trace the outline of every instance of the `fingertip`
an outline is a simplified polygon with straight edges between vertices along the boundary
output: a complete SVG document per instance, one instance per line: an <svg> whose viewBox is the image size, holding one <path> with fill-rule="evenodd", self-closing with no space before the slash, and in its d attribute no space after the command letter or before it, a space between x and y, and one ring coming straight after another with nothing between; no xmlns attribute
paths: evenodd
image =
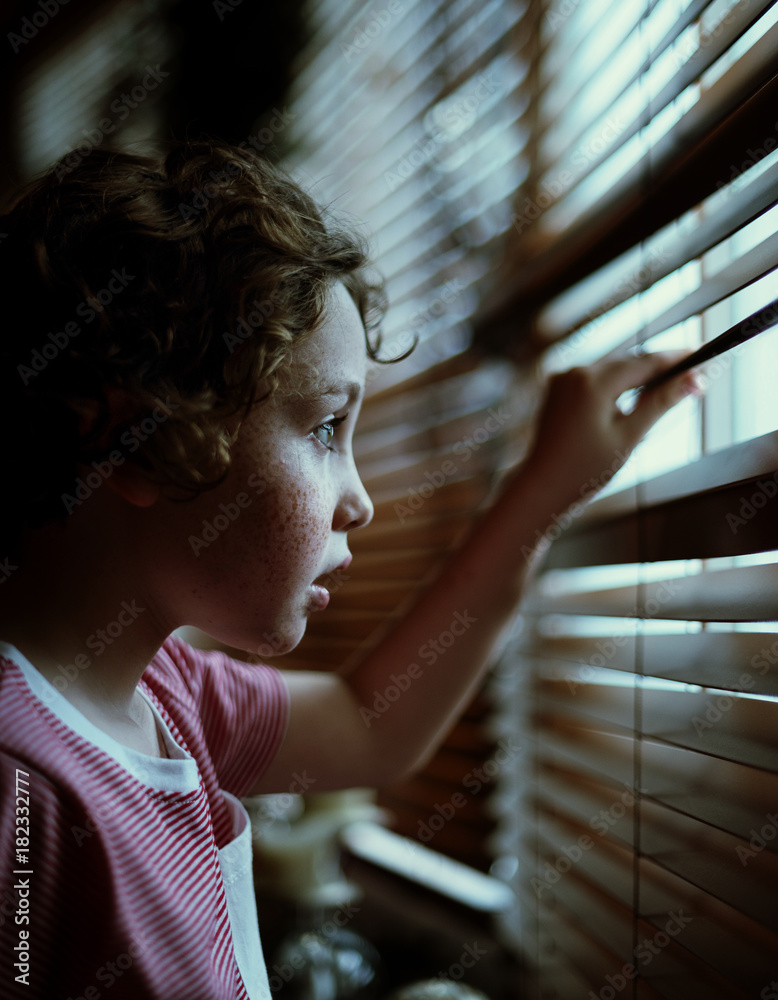
<svg viewBox="0 0 778 1000"><path fill-rule="evenodd" d="M680 400L688 396L701 397L704 393L704 385L698 373L694 371L687 371L679 378L675 392L676 398Z"/></svg>
<svg viewBox="0 0 778 1000"><path fill-rule="evenodd" d="M703 386L695 372L687 371L664 384L640 393L639 401L630 417L636 421L636 426L642 427L642 433L647 433L651 426L683 400L690 396L700 396L703 392Z"/></svg>
<svg viewBox="0 0 778 1000"><path fill-rule="evenodd" d="M701 373L697 371L692 371L688 373L689 375L689 380L690 384L689 393L700 398L704 395L706 387L706 383Z"/></svg>

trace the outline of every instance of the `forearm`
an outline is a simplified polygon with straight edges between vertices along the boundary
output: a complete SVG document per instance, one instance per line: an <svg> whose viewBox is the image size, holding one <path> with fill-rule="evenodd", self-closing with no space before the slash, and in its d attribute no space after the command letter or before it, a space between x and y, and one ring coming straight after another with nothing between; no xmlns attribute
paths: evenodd
<svg viewBox="0 0 778 1000"><path fill-rule="evenodd" d="M557 523L553 520L569 509L576 514L621 466L647 429L669 408L697 387L693 376L688 374L642 396L628 416L617 409L617 397L674 363L680 356L673 352L608 363L589 369L575 369L551 380L528 461L510 478L497 502L478 523L469 538L409 614L348 678L365 725L375 729L373 741L382 769L411 770L433 750L471 696L489 664L496 646L513 616L529 576ZM411 683L396 684L391 676L404 674ZM392 702L386 695L391 686L399 689Z"/></svg>
<svg viewBox="0 0 778 1000"><path fill-rule="evenodd" d="M528 464L512 474L496 502L481 519L460 549L451 557L438 578L388 636L348 676L363 721L378 746L382 769L399 773L413 769L433 751L474 693L511 622L535 560L533 556L555 513L560 513L569 503L567 491L538 479L535 465Z"/></svg>
<svg viewBox="0 0 778 1000"><path fill-rule="evenodd" d="M255 793L282 790L295 770L316 761L317 790L389 783L421 764L434 750L474 692L512 618L532 570L564 512L576 514L621 465L637 442L661 415L696 386L692 376L682 376L641 396L630 414L621 413L615 402L623 391L640 385L678 360L678 354L670 353L605 363L590 369L575 369L550 381L529 459L507 480L497 501L481 519L437 579L402 620L351 672L329 675L290 673L291 708L287 738Z"/></svg>

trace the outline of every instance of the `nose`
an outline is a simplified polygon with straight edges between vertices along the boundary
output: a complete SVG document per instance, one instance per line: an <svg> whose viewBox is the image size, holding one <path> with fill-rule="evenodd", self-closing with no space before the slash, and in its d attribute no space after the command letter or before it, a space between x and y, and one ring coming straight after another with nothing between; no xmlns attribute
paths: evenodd
<svg viewBox="0 0 778 1000"><path fill-rule="evenodd" d="M373 518L374 506L352 460L349 475L344 483L339 504L336 511L334 528L338 530L349 531L368 525Z"/></svg>

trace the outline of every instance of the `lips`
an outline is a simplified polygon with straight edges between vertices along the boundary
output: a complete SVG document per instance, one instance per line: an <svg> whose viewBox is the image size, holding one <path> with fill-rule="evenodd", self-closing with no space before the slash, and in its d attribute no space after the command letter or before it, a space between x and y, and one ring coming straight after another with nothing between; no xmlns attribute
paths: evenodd
<svg viewBox="0 0 778 1000"><path fill-rule="evenodd" d="M311 610L315 611L320 610L324 610L327 606L330 599L330 595L327 589L323 586L314 583L311 587Z"/></svg>
<svg viewBox="0 0 778 1000"><path fill-rule="evenodd" d="M314 610L323 610L328 605L330 598L330 591L338 589L345 581L341 576L348 568L352 561L352 557L349 553L340 564L320 575L311 586L312 598L311 602Z"/></svg>
<svg viewBox="0 0 778 1000"><path fill-rule="evenodd" d="M346 581L340 576L348 569L352 561L352 557L349 553L340 564L326 571L318 576L314 582L315 585L325 586L332 585L339 585Z"/></svg>

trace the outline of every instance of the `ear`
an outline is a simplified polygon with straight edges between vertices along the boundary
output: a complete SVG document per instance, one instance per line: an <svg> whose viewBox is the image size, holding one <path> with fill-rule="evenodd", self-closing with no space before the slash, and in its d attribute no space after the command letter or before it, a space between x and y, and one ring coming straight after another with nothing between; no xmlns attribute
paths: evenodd
<svg viewBox="0 0 778 1000"><path fill-rule="evenodd" d="M102 480L111 489L130 503L139 507L151 507L160 497L160 487L149 480L138 466L126 460L120 465L115 466L110 474ZM111 427L133 417L136 411L136 403L122 388L106 387L105 394L109 405L111 416L108 426L97 446L107 448ZM94 424L99 409L97 400L78 400L69 404L80 416L79 433L86 434Z"/></svg>
<svg viewBox="0 0 778 1000"><path fill-rule="evenodd" d="M160 486L150 481L139 467L130 462L126 462L116 468L114 472L104 480L105 485L127 501L137 507L150 507L160 498Z"/></svg>
<svg viewBox="0 0 778 1000"><path fill-rule="evenodd" d="M107 385L103 390L107 401L110 415L108 425L100 441L96 442L97 447L106 447L111 427L134 417L137 411L137 402L123 389ZM88 398L81 399L70 399L67 405L79 415L78 433L83 436L92 429L99 411L99 405L96 399Z"/></svg>

